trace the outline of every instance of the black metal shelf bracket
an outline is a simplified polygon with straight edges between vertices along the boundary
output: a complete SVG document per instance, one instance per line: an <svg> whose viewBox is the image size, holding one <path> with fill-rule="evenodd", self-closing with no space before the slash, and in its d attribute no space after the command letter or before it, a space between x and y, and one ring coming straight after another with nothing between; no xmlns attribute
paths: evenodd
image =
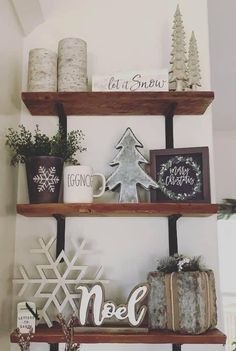
<svg viewBox="0 0 236 351"><path fill-rule="evenodd" d="M59 344L49 344L50 346L50 351L58 351L59 349Z"/></svg>
<svg viewBox="0 0 236 351"><path fill-rule="evenodd" d="M174 137L173 122L173 118L177 107L177 103L172 103L169 107L164 116L165 116L165 127L166 147L167 149L174 148ZM177 227L177 220L182 216L180 215L172 215L168 217L168 223L169 245L169 255L171 256L177 253L178 253L178 248ZM172 344L172 350L175 351L181 351L181 345L179 344Z"/></svg>
<svg viewBox="0 0 236 351"><path fill-rule="evenodd" d="M67 134L67 116L64 109L64 105L60 102L57 102L55 107L56 107L57 114L59 118L59 125L62 131L64 137L66 138Z"/></svg>
<svg viewBox="0 0 236 351"><path fill-rule="evenodd" d="M172 215L168 217L168 224L169 242L169 255L171 256L177 253L178 253L178 247L177 228L177 220L183 215L177 214L176 215Z"/></svg>
<svg viewBox="0 0 236 351"><path fill-rule="evenodd" d="M165 129L166 143L166 147L167 149L172 148L174 147L173 122L173 117L175 113L177 107L177 103L172 103L169 108L166 112L164 116L165 116Z"/></svg>
<svg viewBox="0 0 236 351"><path fill-rule="evenodd" d="M61 251L65 249L65 217L61 215L55 214L53 216L57 221L57 230L56 251L56 258L58 257L61 252ZM67 116L65 112L64 105L59 100L55 105L56 110L59 120L59 126L61 130L63 138L66 139L67 137ZM51 349L51 344L50 346L50 351ZM63 261L64 260L60 261L63 262Z"/></svg>
<svg viewBox="0 0 236 351"><path fill-rule="evenodd" d="M65 217L61 215L55 214L52 216L56 219L57 223L57 232L56 249L56 257L58 257L61 252L61 251L65 249Z"/></svg>

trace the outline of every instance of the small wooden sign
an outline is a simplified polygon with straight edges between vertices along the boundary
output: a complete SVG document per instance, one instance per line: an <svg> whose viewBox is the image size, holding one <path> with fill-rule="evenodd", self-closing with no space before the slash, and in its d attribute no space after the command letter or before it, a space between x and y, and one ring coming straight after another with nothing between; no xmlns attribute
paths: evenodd
<svg viewBox="0 0 236 351"><path fill-rule="evenodd" d="M125 73L117 73L112 75L102 76L92 76L92 91L126 92L145 91L168 91L168 71L165 69L161 70L151 71L140 71Z"/></svg>
<svg viewBox="0 0 236 351"><path fill-rule="evenodd" d="M147 310L147 306L145 305L140 306L141 303L147 295L149 290L147 284L142 284L135 287L131 292L129 296L126 304L118 305L118 306L112 301L105 301L104 289L102 284L96 284L89 288L84 285L78 285L77 290L81 292L80 304L78 312L78 317L79 323L83 326L87 324L88 320L88 315L90 303L92 303L92 316L93 324L97 326L101 326L105 320L113 318L117 319L119 321L123 320L127 320L131 326L137 327L141 324L145 316Z"/></svg>
<svg viewBox="0 0 236 351"><path fill-rule="evenodd" d="M30 302L21 302L17 304L17 328L19 328L20 333L29 333L31 330L33 334L34 332L35 334L35 317L32 313L31 311L33 311L36 315L36 307L34 303ZM28 304L28 308L27 306Z"/></svg>
<svg viewBox="0 0 236 351"><path fill-rule="evenodd" d="M150 161L151 165L150 170L151 175L157 182L159 188L155 190L151 189L151 202L201 202L210 203L210 191L209 168L209 152L207 147L198 147L196 148L184 148L174 149L152 150L150 152Z"/></svg>

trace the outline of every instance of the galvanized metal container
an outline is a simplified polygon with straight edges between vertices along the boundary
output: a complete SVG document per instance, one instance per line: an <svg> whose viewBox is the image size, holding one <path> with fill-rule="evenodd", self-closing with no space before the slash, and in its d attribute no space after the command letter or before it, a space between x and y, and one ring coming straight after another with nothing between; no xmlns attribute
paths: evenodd
<svg viewBox="0 0 236 351"><path fill-rule="evenodd" d="M150 287L148 306L149 329L166 329L182 333L199 334L204 332L210 328L214 328L217 323L217 313L216 302L215 283L213 271L209 270L204 272L197 271L193 272L175 272L171 273L155 272L149 273L148 280Z"/></svg>
<svg viewBox="0 0 236 351"><path fill-rule="evenodd" d="M55 52L42 48L36 48L29 51L29 55L28 68L28 92L57 92L57 55Z"/></svg>
<svg viewBox="0 0 236 351"><path fill-rule="evenodd" d="M65 38L60 41L58 47L58 91L87 91L87 45L85 41L81 39L77 38Z"/></svg>

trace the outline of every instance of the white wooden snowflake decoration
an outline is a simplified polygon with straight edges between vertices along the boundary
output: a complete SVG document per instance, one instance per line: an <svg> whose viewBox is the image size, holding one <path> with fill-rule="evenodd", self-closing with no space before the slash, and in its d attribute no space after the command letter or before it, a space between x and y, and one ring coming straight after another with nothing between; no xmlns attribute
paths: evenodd
<svg viewBox="0 0 236 351"><path fill-rule="evenodd" d="M54 192L55 190L55 183L56 185L59 181L59 177L56 174L56 168L54 167L49 167L47 170L47 168L43 166L39 166L38 173L38 174L33 177L33 181L37 184L38 184L37 188L38 192L42 192L48 189L50 192Z"/></svg>
<svg viewBox="0 0 236 351"><path fill-rule="evenodd" d="M103 284L110 282L101 278L103 273L103 268L101 265L93 274L93 279L86 278L90 267L85 265L78 264L78 259L83 255L96 253L94 251L85 249L86 244L86 240L83 240L79 245L75 240L71 239L76 252L70 260L63 250L55 261L51 256L50 249L57 238L53 237L46 244L42 238L39 239L40 248L30 250L31 253L43 255L47 259L47 264L40 264L35 266L38 273L38 278L30 278L24 266L19 266L19 270L21 274L22 278L14 279L13 282L22 285L18 293L18 297L23 296L28 300L34 298L38 307L41 306L38 310L40 317L47 323L48 327L52 326L52 320L60 313L67 314L66 311L71 310L77 313L78 309L78 303L75 302L82 296L77 292L76 287L79 284L93 284L99 282ZM26 291L32 285L38 285L36 292L33 295L27 296Z"/></svg>

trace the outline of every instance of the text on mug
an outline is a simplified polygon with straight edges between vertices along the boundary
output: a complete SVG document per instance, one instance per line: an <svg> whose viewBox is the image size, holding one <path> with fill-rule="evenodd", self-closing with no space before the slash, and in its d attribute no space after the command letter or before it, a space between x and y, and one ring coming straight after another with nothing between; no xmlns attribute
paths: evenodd
<svg viewBox="0 0 236 351"><path fill-rule="evenodd" d="M68 187L72 187L75 186L80 187L78 186L91 187L92 185L92 175L86 174L68 174L67 179L67 183Z"/></svg>

